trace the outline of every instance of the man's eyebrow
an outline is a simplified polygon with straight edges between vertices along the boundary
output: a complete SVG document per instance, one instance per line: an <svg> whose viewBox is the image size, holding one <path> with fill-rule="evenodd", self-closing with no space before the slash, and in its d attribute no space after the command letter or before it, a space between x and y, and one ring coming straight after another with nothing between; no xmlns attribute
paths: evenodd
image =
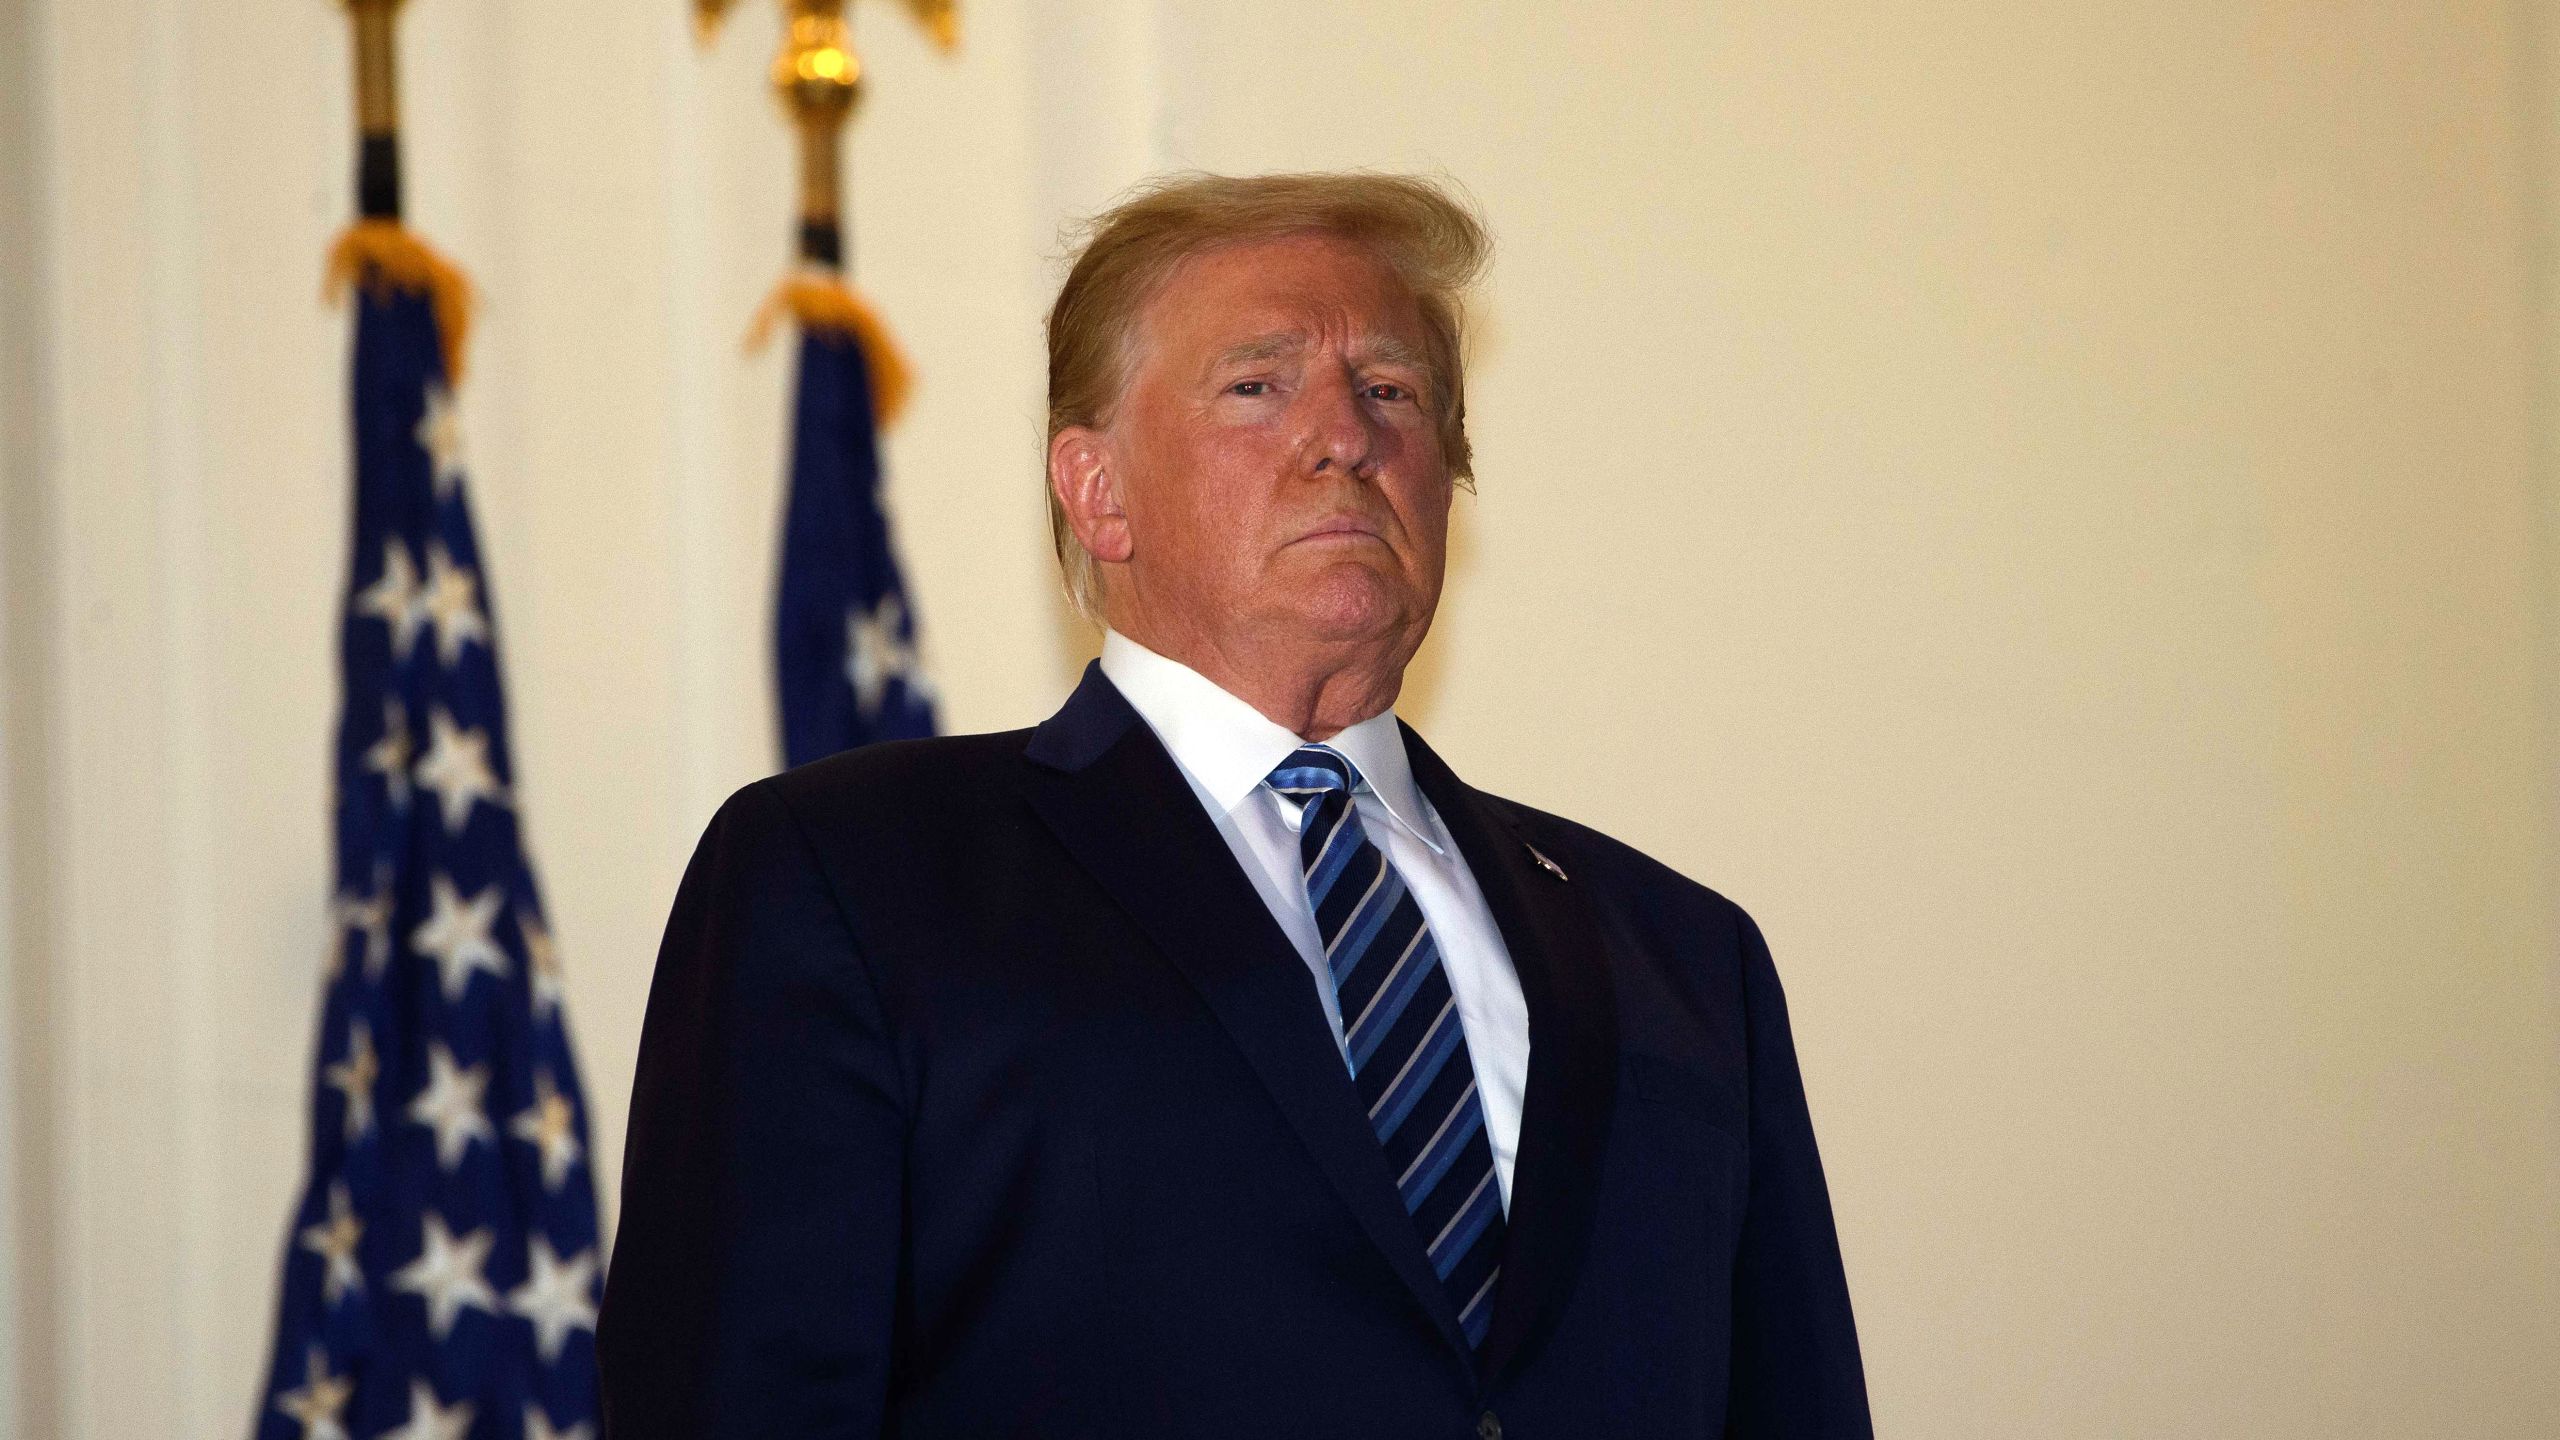
<svg viewBox="0 0 2560 1440"><path fill-rule="evenodd" d="M1393 335L1376 335L1365 338L1360 348L1364 358L1371 361L1428 371L1430 367L1428 357L1422 350Z"/></svg>
<svg viewBox="0 0 2560 1440"><path fill-rule="evenodd" d="M1308 342L1304 332L1286 331L1258 336L1236 344L1212 357L1203 374L1215 374L1237 366L1260 363L1302 351ZM1355 347L1358 363L1404 367L1432 377L1434 373L1427 352L1392 334L1372 334L1364 336Z"/></svg>
<svg viewBox="0 0 2560 1440"><path fill-rule="evenodd" d="M1240 364L1247 364L1270 360L1303 348L1306 338L1301 332L1289 331L1272 333L1250 339L1231 347L1214 357L1209 368L1214 370Z"/></svg>

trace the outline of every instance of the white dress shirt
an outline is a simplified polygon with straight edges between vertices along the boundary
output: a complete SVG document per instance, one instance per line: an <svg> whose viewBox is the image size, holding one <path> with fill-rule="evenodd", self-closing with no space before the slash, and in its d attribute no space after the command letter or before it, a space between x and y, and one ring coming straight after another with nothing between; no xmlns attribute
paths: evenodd
<svg viewBox="0 0 2560 1440"><path fill-rule="evenodd" d="M1390 711L1360 722L1321 742L1349 759L1361 776L1353 801L1366 834L1405 880L1436 940L1472 1060L1503 1205L1509 1206L1530 1043L1527 1008L1512 960L1472 873L1434 810L1415 784L1397 720ZM1303 812L1264 783L1270 772L1306 742L1194 670L1114 632L1106 632L1100 667L1161 740L1258 893L1307 966L1328 1023L1350 1063L1338 1001L1302 876L1298 831Z"/></svg>

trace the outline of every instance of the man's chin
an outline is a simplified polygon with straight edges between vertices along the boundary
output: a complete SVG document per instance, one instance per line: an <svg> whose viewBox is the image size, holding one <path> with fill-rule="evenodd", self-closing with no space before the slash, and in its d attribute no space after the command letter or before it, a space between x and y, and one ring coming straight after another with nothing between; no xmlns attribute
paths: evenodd
<svg viewBox="0 0 2560 1440"><path fill-rule="evenodd" d="M1391 639L1402 635L1425 608L1409 588L1360 564L1331 565L1304 590L1293 610L1311 638L1330 643L1359 644Z"/></svg>

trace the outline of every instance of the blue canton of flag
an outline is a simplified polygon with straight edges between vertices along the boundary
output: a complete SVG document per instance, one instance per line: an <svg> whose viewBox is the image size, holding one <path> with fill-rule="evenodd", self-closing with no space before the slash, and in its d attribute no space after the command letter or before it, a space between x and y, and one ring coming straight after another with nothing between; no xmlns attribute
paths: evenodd
<svg viewBox="0 0 2560 1440"><path fill-rule="evenodd" d="M287 1239L273 1357L256 1430L259 1440L591 1440L597 1401L593 1336L602 1265L584 1105L562 1017L560 971L519 833L492 618L467 501L437 319L426 297L388 284L377 271L360 286L353 368L355 487L352 567L341 641L344 692L336 745L336 947L322 1004L309 1179Z"/></svg>
<svg viewBox="0 0 2560 1440"><path fill-rule="evenodd" d="M776 616L777 673L785 764L796 766L874 740L921 737L935 732L934 695L919 663L915 628L879 499L880 469L872 378L862 342L842 329L803 320L789 488Z"/></svg>

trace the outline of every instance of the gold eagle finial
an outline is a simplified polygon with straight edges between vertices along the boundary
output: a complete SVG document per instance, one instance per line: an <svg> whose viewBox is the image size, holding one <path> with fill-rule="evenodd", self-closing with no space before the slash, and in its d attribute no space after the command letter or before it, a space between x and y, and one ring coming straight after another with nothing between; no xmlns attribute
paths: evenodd
<svg viewBox="0 0 2560 1440"><path fill-rule="evenodd" d="M959 40L958 0L906 0L906 7L938 47L947 52L955 50ZM735 0L694 0L697 34L706 44L713 38ZM786 16L794 21L805 15L841 16L844 0L783 0Z"/></svg>
<svg viewBox="0 0 2560 1440"><path fill-rule="evenodd" d="M862 345L870 364L876 412L883 424L894 414L907 384L907 368L874 313L846 284L840 153L842 133L860 95L862 68L845 16L851 0L781 0L786 36L772 67L773 82L800 136L799 269L785 281L759 315L751 335L751 346L786 314L808 328L847 334ZM958 0L905 0L905 7L945 54L955 50L959 39ZM708 44L736 0L692 0L699 39Z"/></svg>

